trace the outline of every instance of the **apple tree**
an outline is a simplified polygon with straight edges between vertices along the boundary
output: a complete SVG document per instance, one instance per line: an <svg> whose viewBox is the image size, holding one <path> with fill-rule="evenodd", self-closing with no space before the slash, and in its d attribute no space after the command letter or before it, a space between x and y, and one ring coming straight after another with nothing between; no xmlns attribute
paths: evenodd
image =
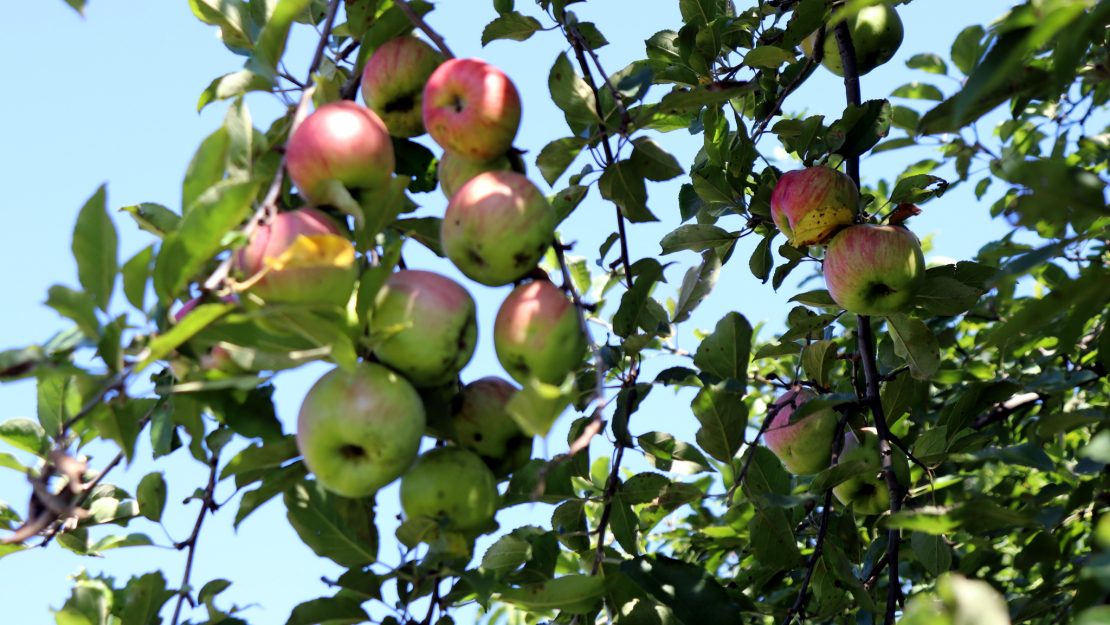
<svg viewBox="0 0 1110 625"><path fill-rule="evenodd" d="M177 207L138 204L117 224L103 188L79 210L72 245L80 285L50 287L46 304L67 321L56 337L0 352L0 381L34 379L39 418L0 421L0 466L27 474L30 500L0 503L0 558L41 546L110 559L113 547L147 548L163 515L197 515L177 572L157 570L129 579L82 575L54 615L58 624L248 623L250 612L217 607L228 581L195 579L190 572L207 523L239 523L267 502L287 507L290 526L314 553L344 568L325 597L304 596L287 623L449 624L454 622L667 625L809 623L1110 623L1110 472L1107 164L1110 160L1110 1L1018 0L995 23L966 26L952 43L908 59L905 84L886 97L862 99L869 72L889 61L913 26L898 15L912 0L677 0L682 23L644 34L641 58L603 59L607 31L637 27L632 2L625 23L585 22L591 0L473 3L490 16L481 43L506 39L550 66L547 93L521 93L498 67L453 55L449 42L472 34L431 27L435 6L422 0L190 0L189 7L245 65L204 88L199 106L226 108L226 119L195 150ZM982 201L964 208L1006 222L1009 232L968 258L929 261L913 220L961 186ZM118 466L187 454L209 475L185 509L166 508L167 475L152 470L130 491L111 483ZM283 429L272 404L274 375L313 361L334 366L305 397L294 432ZM776 325L753 327L738 289L717 279L728 264L745 266L765 291L791 295ZM549 98L562 113L544 146L515 146L522 102ZM795 93L819 71L843 77L836 118L799 113ZM286 42L293 28L319 33L306 76L286 71ZM461 379L479 332L492 334L503 370ZM495 325L480 329L466 281L504 289ZM389 536L379 531L374 498L398 480L403 521ZM930 154L892 178L871 174L868 165L910 147ZM284 115L256 125L244 97L261 92L288 98ZM579 210L607 235L598 250L582 250L569 220ZM423 247L466 276L457 280L405 262L412 248ZM119 227L143 229L151 244L120 262ZM667 132L699 136L700 149L680 159L662 147ZM702 304L717 300L727 312L701 329L688 323ZM571 424L545 458L532 445L559 421ZM534 502L527 525L497 524L506 509ZM119 454L91 462L85 451L93 442L110 443ZM660 398L669 392L689 408L659 415ZM668 225L659 242L639 238L652 221ZM149 436L153 458L136 458L139 436ZM657 192L663 181L679 181L677 198ZM214 497L221 483L235 488L230 504ZM677 421L692 427L693 441L675 435Z"/></svg>

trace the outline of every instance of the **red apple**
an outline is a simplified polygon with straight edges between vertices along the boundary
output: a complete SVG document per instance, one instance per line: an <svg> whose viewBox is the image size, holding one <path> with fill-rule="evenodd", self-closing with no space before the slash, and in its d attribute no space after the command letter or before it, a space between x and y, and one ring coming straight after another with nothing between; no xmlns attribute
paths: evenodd
<svg viewBox="0 0 1110 625"><path fill-rule="evenodd" d="M336 369L326 374L311 387L301 407L298 418L296 440L308 469L314 473L318 482L327 489L345 497L367 497L402 475L416 459L425 425L425 414L421 400L415 389L401 376L378 364L361 363L352 371Z"/></svg>
<svg viewBox="0 0 1110 625"><path fill-rule="evenodd" d="M465 155L476 160L489 160L505 154L511 146L519 126L521 114L521 104L519 94L510 79L496 67L477 59L451 59L440 65L428 80L423 96L423 120L428 133L444 149Z"/></svg>
<svg viewBox="0 0 1110 625"><path fill-rule="evenodd" d="M775 414L763 438L767 446L781 460L788 471L796 475L813 475L828 467L838 418L836 411L831 408L824 408L806 415L794 423L790 423L791 416L807 402L818 397L808 389L787 391L774 403Z"/></svg>
<svg viewBox="0 0 1110 625"><path fill-rule="evenodd" d="M339 101L323 105L305 119L294 131L287 145L286 166L291 179L300 191L313 202L324 203L328 201L327 185L338 182L350 189L379 189L384 187L394 172L395 160L391 139L384 124L373 111L355 102Z"/></svg>
<svg viewBox="0 0 1110 625"><path fill-rule="evenodd" d="M380 361L403 374L419 387L437 386L452 381L469 361L475 349L477 334L475 303L468 292L453 280L433 272L414 270L402 270L390 275L378 293L372 323L375 333L382 332L382 338L373 351Z"/></svg>
<svg viewBox="0 0 1110 625"><path fill-rule="evenodd" d="M234 266L240 278L248 283L250 292L267 301L276 302L345 305L350 298L357 275L354 247L332 219L316 209L304 208L298 210L279 213L269 222L258 227L252 235L248 244L237 252L234 258Z"/></svg>
<svg viewBox="0 0 1110 625"><path fill-rule="evenodd" d="M451 152L445 152L438 162L438 176L440 188L449 200L460 187L479 174L491 171L510 170L510 164L509 159L503 155L488 161L475 160L462 155Z"/></svg>
<svg viewBox="0 0 1110 625"><path fill-rule="evenodd" d="M544 279L522 285L513 290L503 303L495 320L494 333L495 349L499 360L510 376L522 384L527 384L531 378L549 384L561 384L569 373L579 365L586 351L586 340L581 330L574 305L559 288Z"/></svg>
<svg viewBox="0 0 1110 625"><path fill-rule="evenodd" d="M841 228L852 224L858 211L859 195L857 187L847 175L827 166L818 166L784 173L774 188L771 200L772 217L775 223L787 238L792 246L799 247L823 243L829 239Z"/></svg>
<svg viewBox="0 0 1110 625"><path fill-rule="evenodd" d="M478 282L492 286L504 285L521 278L531 272L552 242L556 221L555 213L542 193L523 175L507 171L480 173L464 185L451 198L441 226L441 245L446 255L465 275Z"/></svg>
<svg viewBox="0 0 1110 625"><path fill-rule="evenodd" d="M515 471L528 462L531 456L533 438L523 432L507 411L506 406L518 390L514 385L498 377L484 377L465 386L452 402L452 422L455 440L459 446L471 450L481 457L496 475L503 476Z"/></svg>
<svg viewBox="0 0 1110 625"><path fill-rule="evenodd" d="M841 231L829 242L825 257L823 270L828 291L835 302L846 310L861 315L887 316L904 311L909 305L924 281L926 268L919 241L914 234L903 226L855 225Z"/></svg>
<svg viewBox="0 0 1110 625"><path fill-rule="evenodd" d="M443 61L442 55L424 41L412 36L403 36L389 40L376 49L366 62L362 77L361 90L366 104L383 120L391 135L399 137L413 137L425 133L422 115L422 102L424 87L429 77Z"/></svg>

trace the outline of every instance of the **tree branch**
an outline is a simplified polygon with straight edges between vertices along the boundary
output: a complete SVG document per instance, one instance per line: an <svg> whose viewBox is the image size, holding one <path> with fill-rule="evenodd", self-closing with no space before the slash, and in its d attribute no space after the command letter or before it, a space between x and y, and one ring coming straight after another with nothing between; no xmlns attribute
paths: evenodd
<svg viewBox="0 0 1110 625"><path fill-rule="evenodd" d="M218 507L214 499L215 490L218 472L218 452L213 452L208 462L210 469L208 481L204 491L201 506L192 531L189 537L184 541L175 545L178 550L187 549L187 555L186 564L181 585L178 592L178 600L175 607L171 623L177 625L184 602L189 596L188 588L194 562L198 540L203 523L208 513L216 511Z"/></svg>
<svg viewBox="0 0 1110 625"><path fill-rule="evenodd" d="M447 45L444 39L433 29L426 22L411 6L407 0L395 0L394 4L399 7L413 25L424 33L434 42L441 53L448 58L453 58L455 56Z"/></svg>

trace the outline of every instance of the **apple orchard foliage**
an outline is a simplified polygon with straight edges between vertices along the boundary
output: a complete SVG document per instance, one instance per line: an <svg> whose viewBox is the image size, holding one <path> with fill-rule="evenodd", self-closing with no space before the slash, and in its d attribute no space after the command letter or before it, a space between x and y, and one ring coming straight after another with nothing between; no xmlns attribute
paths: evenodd
<svg viewBox="0 0 1110 625"><path fill-rule="evenodd" d="M347 499L318 488L273 412L269 375L319 359L349 370L375 350L365 319L378 290L400 261L403 242L440 250L438 216L408 216L426 197L440 203L436 153L406 139L393 139L397 177L373 197L331 197L317 203L351 230L360 270L356 302L349 310L288 304L248 305L209 296L176 322L170 312L204 290L223 291L227 266L280 169L295 111L255 128L241 95L297 87L277 72L291 28L330 31L311 97L314 106L357 96L359 71L375 47L409 31L432 4L394 0L191 0L190 6L246 64L244 70L216 79L200 96L201 107L228 103L225 123L201 143L189 167L178 208L146 204L123 209L152 237L150 246L121 263L103 188L80 210L72 241L81 287L52 286L46 303L69 322L47 342L0 352L0 379L36 379L39 418L0 422L0 466L27 473L39 486L31 502L0 503L0 558L43 542L89 556L150 545L166 509L166 475L151 472L132 493L110 484L114 465L83 465L82 447L99 438L119 446L121 463L132 461L138 436L150 436L154 457L187 453L211 470L195 534L179 547L189 559L206 523L237 524L270 499L282 499L294 530L314 552L347 568L329 597L306 596L288 623L452 623L456 607L477 603L486 622L673 625L792 622L1019 623L1106 623L1110 586L1110 428L1107 419L1110 281L1105 190L1110 133L1095 125L1110 93L1107 37L1110 3L1091 0L1027 0L989 26L969 25L948 48L910 58L907 82L891 96L845 106L839 119L791 115L791 93L821 66L800 49L841 51L833 16L874 2L678 0L683 22L666 31L646 34L643 58L606 59L607 77L593 58L608 30L636 25L581 22L568 1L474 3L492 18L481 38L522 40L521 52L551 60L550 93L521 93L522 101L550 97L565 114L566 128L526 162L532 182L548 181L559 220L587 203L613 233L599 250L548 250L541 266L591 321L592 345L565 384L526 384L512 413L531 430L544 432L556 418L570 419L573 455L504 464L513 474L499 484L501 508L540 499L532 525L499 529L493 546L474 554L473 539L417 517L400 526L406 560L395 567L380 565L372 499ZM1002 195L996 202L962 207L1008 221L1013 232L953 264L930 267L909 309L859 324L821 289L796 293L781 332L756 335L741 309L725 314L688 354L670 341L698 305L712 296L723 264L746 263L768 290L781 288L789 275L819 277L824 247L786 245L771 217L770 197L781 172L764 159L776 144L803 162L849 171L859 157L919 145L935 151L891 181L863 173L860 222L898 221L960 184ZM129 580L81 577L57 615L58 623L248 622L217 597L228 583L156 571ZM867 439L844 454L856 458L875 428L900 460L894 502L871 457L840 463L811 476L792 476L762 443L773 400L795 384L819 395L791 418L834 408L838 427ZM667 416L700 423L694 442L647 429L657 387L689 389L690 412ZM638 223L673 223L658 258L628 256ZM883 509L844 505L830 493L851 491L860 471L877 478ZM652 139L660 132L702 134L705 147L682 165ZM236 510L214 510L213 488L230 480L242 494ZM428 417L448 411L449 391L423 394ZM306 202L285 181L275 190L282 210ZM613 444L608 459L586 444L601 427ZM652 182L681 178L679 197L658 197ZM631 475L621 460L643 455L655 470ZM93 542L88 528L106 523L119 531ZM977 120L998 108L1005 119L992 129ZM933 73L959 79L933 85Z"/></svg>

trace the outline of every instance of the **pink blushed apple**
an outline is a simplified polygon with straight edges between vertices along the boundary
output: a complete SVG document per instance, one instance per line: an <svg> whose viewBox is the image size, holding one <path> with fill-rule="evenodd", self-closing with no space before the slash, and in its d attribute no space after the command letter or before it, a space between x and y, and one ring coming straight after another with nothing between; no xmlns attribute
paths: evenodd
<svg viewBox="0 0 1110 625"><path fill-rule="evenodd" d="M841 228L852 224L858 211L859 193L851 178L836 170L823 165L784 173L773 190L771 201L772 218L794 248L823 243L829 239Z"/></svg>
<svg viewBox="0 0 1110 625"><path fill-rule="evenodd" d="M926 268L922 251L917 237L903 226L856 225L841 231L829 242L824 261L823 271L828 291L835 302L846 310L861 315L889 316L904 311L909 305L924 281Z"/></svg>
<svg viewBox="0 0 1110 625"><path fill-rule="evenodd" d="M453 152L445 152L438 162L438 176L440 187L445 196L450 199L458 189L477 175L485 172L509 170L511 166L508 158L503 155L488 161L475 160Z"/></svg>
<svg viewBox="0 0 1110 625"><path fill-rule="evenodd" d="M544 279L519 286L505 299L496 317L494 328L495 351L502 365L514 380L525 385L531 378L549 384L561 384L569 373L579 365L586 351L586 340L579 325L574 305L559 288Z"/></svg>
<svg viewBox="0 0 1110 625"><path fill-rule="evenodd" d="M432 272L416 270L402 270L390 275L377 295L372 324L375 332L384 333L381 341L374 349L374 353L383 363L400 372L420 387L441 385L453 380L470 359L475 349L477 334L475 303L469 293L461 286L449 278Z"/></svg>
<svg viewBox="0 0 1110 625"><path fill-rule="evenodd" d="M305 119L294 131L287 145L286 167L292 181L307 198L316 203L328 203L327 185L338 182L350 189L379 189L384 187L394 173L395 159L391 140L384 124L373 111L355 102L339 101L323 105Z"/></svg>
<svg viewBox="0 0 1110 625"><path fill-rule="evenodd" d="M505 154L511 146L519 126L521 114L520 96L510 79L496 67L477 59L451 59L440 65L427 81L423 96L423 120L428 133L444 149L478 160L489 160Z"/></svg>
<svg viewBox="0 0 1110 625"><path fill-rule="evenodd" d="M541 192L523 175L507 171L480 173L464 185L451 198L441 226L441 245L448 258L469 278L489 286L503 285L519 279L531 272L552 242L556 223L555 212Z"/></svg>
<svg viewBox="0 0 1110 625"><path fill-rule="evenodd" d="M527 463L531 456L533 438L523 432L507 411L507 404L518 391L517 387L505 380L493 376L482 378L466 385L453 400L451 420L456 444L477 453L498 476L507 475Z"/></svg>
<svg viewBox="0 0 1110 625"><path fill-rule="evenodd" d="M424 41L412 36L401 36L388 41L376 48L364 66L361 89L365 102L384 122L391 135L399 137L414 137L425 133L422 115L423 91L428 78L443 61L442 55Z"/></svg>
<svg viewBox="0 0 1110 625"><path fill-rule="evenodd" d="M763 439L769 449L778 457L789 472L796 475L813 475L828 467L830 461L832 445L838 420L837 412L831 408L823 408L804 416L800 420L790 423L791 416L806 403L816 398L815 394L807 389L789 391L777 399L772 409L775 413Z"/></svg>

